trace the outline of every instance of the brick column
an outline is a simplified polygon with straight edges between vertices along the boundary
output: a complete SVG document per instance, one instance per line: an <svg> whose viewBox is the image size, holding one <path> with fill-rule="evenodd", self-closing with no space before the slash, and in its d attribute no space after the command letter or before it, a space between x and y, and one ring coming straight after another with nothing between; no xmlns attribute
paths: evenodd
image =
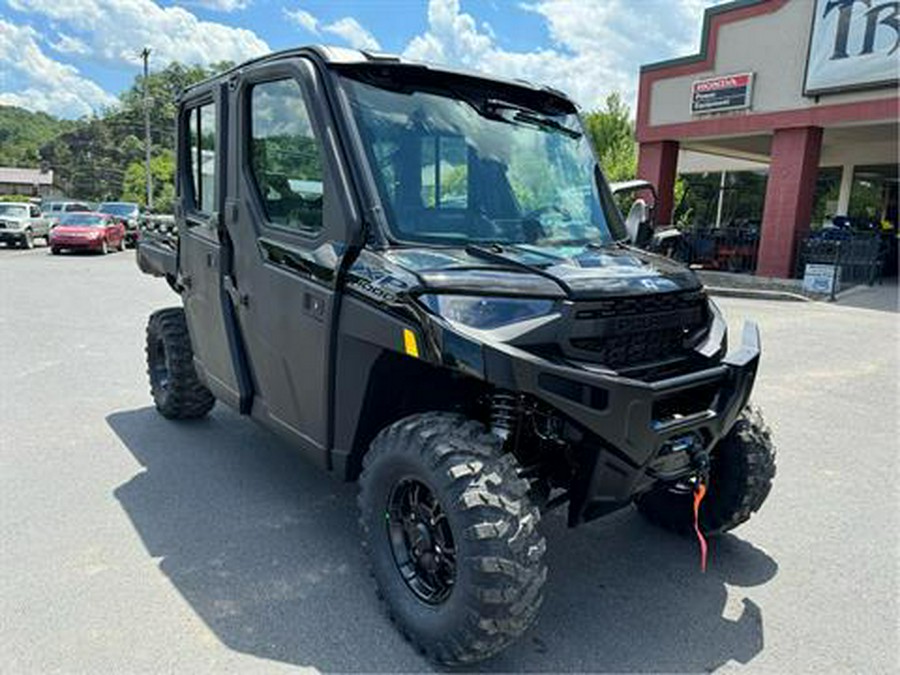
<svg viewBox="0 0 900 675"><path fill-rule="evenodd" d="M638 177L650 181L657 188L658 202L656 206L656 221L660 224L670 224L674 205L674 188L676 177L679 145L677 141L666 140L657 142L641 143L639 148Z"/></svg>
<svg viewBox="0 0 900 675"><path fill-rule="evenodd" d="M821 148L822 130L819 126L775 130L771 147L771 160L767 185L757 268L756 275L789 278L793 271L798 241L809 231Z"/></svg>

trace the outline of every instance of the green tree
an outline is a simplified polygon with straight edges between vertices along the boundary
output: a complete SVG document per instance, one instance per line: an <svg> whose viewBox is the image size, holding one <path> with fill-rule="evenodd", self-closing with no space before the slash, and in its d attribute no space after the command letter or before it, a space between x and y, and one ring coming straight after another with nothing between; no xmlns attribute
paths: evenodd
<svg viewBox="0 0 900 675"><path fill-rule="evenodd" d="M174 151L166 150L151 159L151 174L153 181L153 202L154 210L158 212L172 212L175 194L174 185L175 159ZM136 161L128 165L124 175L121 197L122 201L136 202L146 207L146 183L144 162Z"/></svg>
<svg viewBox="0 0 900 675"><path fill-rule="evenodd" d="M607 97L603 108L586 114L584 120L587 131L597 150L601 166L608 180L613 181L629 180L636 177L637 167L637 159L634 123L631 118L630 110L618 93L612 93Z"/></svg>
<svg viewBox="0 0 900 675"><path fill-rule="evenodd" d="M29 111L11 106L0 106L0 166L31 168L39 168L40 164L39 147L74 126L75 122L57 119L45 113Z"/></svg>
<svg viewBox="0 0 900 675"><path fill-rule="evenodd" d="M34 113L7 106L0 106L0 165L31 167L45 166L55 171L54 180L69 197L95 201L121 198L125 190L126 174L144 161L144 134L143 77L138 75L130 88L121 94L119 104L96 115L76 120L59 120L43 113ZM154 159L162 157L151 171L160 183L156 189L161 196L160 207L170 203L174 188L173 172L164 168L174 152L175 138L176 97L184 89L229 67L230 63L224 62L205 67L173 63L149 75L146 82L150 98L151 139ZM141 167L141 182L145 179Z"/></svg>

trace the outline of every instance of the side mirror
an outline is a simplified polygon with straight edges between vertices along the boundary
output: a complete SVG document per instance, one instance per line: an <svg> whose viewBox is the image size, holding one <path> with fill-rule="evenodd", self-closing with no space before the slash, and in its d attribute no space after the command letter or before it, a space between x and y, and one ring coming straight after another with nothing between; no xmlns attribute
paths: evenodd
<svg viewBox="0 0 900 675"><path fill-rule="evenodd" d="M652 235L652 225L651 221L650 208L642 198L638 198L633 203L625 220L625 226L627 235L630 242L634 245L640 247L646 245Z"/></svg>

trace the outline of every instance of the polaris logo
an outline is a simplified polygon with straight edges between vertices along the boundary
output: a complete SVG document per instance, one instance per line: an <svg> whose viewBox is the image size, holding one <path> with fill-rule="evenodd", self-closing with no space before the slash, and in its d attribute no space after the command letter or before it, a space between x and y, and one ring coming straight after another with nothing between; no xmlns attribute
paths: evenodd
<svg viewBox="0 0 900 675"><path fill-rule="evenodd" d="M653 314L642 314L618 317L615 319L614 328L615 333L631 333L652 330L660 330L693 325L700 317L700 309L695 309L688 312L678 311Z"/></svg>

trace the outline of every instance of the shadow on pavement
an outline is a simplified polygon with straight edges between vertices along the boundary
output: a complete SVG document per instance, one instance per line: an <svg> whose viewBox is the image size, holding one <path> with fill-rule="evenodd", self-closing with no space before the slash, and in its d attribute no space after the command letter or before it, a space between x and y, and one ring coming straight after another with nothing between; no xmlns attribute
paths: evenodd
<svg viewBox="0 0 900 675"><path fill-rule="evenodd" d="M896 313L900 312L900 290L896 279L889 279L878 285L853 289L844 297L839 297L836 304L840 306Z"/></svg>
<svg viewBox="0 0 900 675"><path fill-rule="evenodd" d="M167 422L151 408L113 413L106 420L144 469L114 492L164 574L221 641L230 648L258 657L330 671L422 671L429 666L400 638L378 607L358 544L354 487L331 478L293 454L287 445L254 424L219 406L207 420L188 423ZM766 553L731 535L712 543L710 572L700 575L695 543L658 531L628 509L604 520L576 530L568 530L561 515L551 514L544 519L550 575L540 621L516 646L478 668L495 671L710 671L730 660L747 663L763 649L762 610L748 599L730 601L725 587L761 585L776 575L778 566Z"/></svg>

